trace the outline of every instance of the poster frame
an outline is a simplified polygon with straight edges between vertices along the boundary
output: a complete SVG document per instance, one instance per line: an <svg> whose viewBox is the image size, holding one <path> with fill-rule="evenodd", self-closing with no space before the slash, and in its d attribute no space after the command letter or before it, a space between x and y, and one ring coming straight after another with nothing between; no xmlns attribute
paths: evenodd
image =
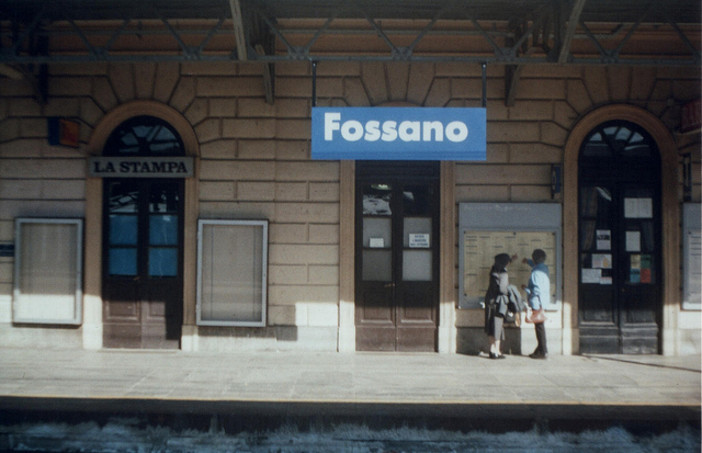
<svg viewBox="0 0 702 453"><path fill-rule="evenodd" d="M466 231L513 232L551 232L555 234L555 269L550 269L551 280L555 278L555 287L556 293L549 305L544 308L548 311L557 310L562 301L562 208L560 204L554 203L491 203L478 202L474 203L459 203L459 226L458 230L459 256L459 274L458 279L459 287L458 308L473 309L482 308L479 303L471 302L466 298L464 285L465 267L464 259L465 245L463 238Z"/></svg>
<svg viewBox="0 0 702 453"><path fill-rule="evenodd" d="M702 300L700 297L700 290L699 286L700 282L699 268L695 268L692 264L692 254L698 252L692 249L693 241L691 236L695 235L699 238L702 227L702 222L701 215L702 211L700 203L683 203L683 223L682 227L683 247L683 286L682 309L687 310L702 310ZM693 242L698 242L698 239Z"/></svg>

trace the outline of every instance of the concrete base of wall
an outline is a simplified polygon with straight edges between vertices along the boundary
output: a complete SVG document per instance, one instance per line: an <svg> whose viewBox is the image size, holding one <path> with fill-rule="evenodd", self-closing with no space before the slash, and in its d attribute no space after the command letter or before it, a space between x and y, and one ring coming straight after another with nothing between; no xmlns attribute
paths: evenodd
<svg viewBox="0 0 702 453"><path fill-rule="evenodd" d="M700 355L702 352L702 335L699 329L680 329L678 332L678 348L677 355L683 356L686 355Z"/></svg>
<svg viewBox="0 0 702 453"><path fill-rule="evenodd" d="M263 328L238 328L183 326L183 333L181 349L185 351L211 351L215 352L268 350L327 351L336 351L338 342L338 329L334 327L306 327L282 326ZM84 327L56 326L47 327L46 325L28 326L19 326L8 323L0 323L0 344L4 347L14 348L81 349L101 349L93 343L85 341ZM101 329L92 329L88 326L91 331L96 330L101 336ZM91 338L96 335L86 335Z"/></svg>
<svg viewBox="0 0 702 453"><path fill-rule="evenodd" d="M190 352L201 351L210 351L214 352L270 350L289 351L338 351L338 329L334 327L306 327L282 326L263 328L239 328L183 326L182 350ZM84 330L90 326L19 326L8 323L0 323L0 344L4 347L15 348L84 349L101 349L86 341L86 337L95 337L97 333L88 336ZM510 354L528 355L536 348L536 340L533 328L529 323L520 328L508 327L505 332L506 339L502 346L502 352ZM456 354L477 355L488 351L488 341L482 327L458 327L456 331ZM702 351L702 332L698 329L681 329L677 331L678 349L676 355L699 355ZM564 353L562 345L562 329L547 328L547 339L550 354L558 355Z"/></svg>
<svg viewBox="0 0 702 453"><path fill-rule="evenodd" d="M0 343L2 347L15 348L48 349L83 349L83 335L81 326L54 326L48 327L45 325L21 325L3 324L0 324Z"/></svg>
<svg viewBox="0 0 702 453"><path fill-rule="evenodd" d="M188 332L187 341L183 341L183 350L220 352L233 351L279 350L336 351L338 342L338 329L334 327L311 327L281 326L262 328L240 328L188 326Z"/></svg>
<svg viewBox="0 0 702 453"><path fill-rule="evenodd" d="M537 342L532 324L526 324L520 328L514 327L507 327L505 330L505 341L502 343L501 348L503 353L515 355L528 355L536 348ZM457 353L469 355L477 355L481 353L487 353L489 350L489 345L487 337L482 327L463 327L457 329ZM562 341L562 329L547 328L547 343L549 354L559 355L563 354Z"/></svg>

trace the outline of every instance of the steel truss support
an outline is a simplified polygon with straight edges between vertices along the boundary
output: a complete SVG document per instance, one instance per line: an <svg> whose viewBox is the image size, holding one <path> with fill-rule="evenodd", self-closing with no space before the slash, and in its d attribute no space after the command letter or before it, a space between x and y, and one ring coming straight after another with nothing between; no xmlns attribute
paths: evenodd
<svg viewBox="0 0 702 453"><path fill-rule="evenodd" d="M400 1L389 6L373 1L358 0L319 2L308 0L273 1L269 0L202 0L198 1L118 0L106 3L83 0L6 0L0 4L0 63L17 70L18 65L97 62L226 61L270 63L300 60L313 61L461 62L510 66L517 79L520 65L542 64L700 66L700 26L698 18L691 18L683 24L667 15L658 1L634 3L637 9L624 18L608 19L605 32L600 18L596 21L586 14L586 7L596 0L526 0L519 14L482 5L482 10L469 1L426 1L418 13ZM630 52L629 45L636 36L650 32L654 24L656 30L666 28L668 39L677 39L676 51L657 55ZM446 42L469 40L482 50L425 50L424 43L437 35L446 37ZM374 38L385 45L385 51L374 49L348 51L343 44L354 37ZM50 52L38 52L36 43L41 39L48 40ZM404 30L387 23L403 20L406 24ZM337 47L329 48L330 36L338 37ZM296 6L308 8L299 14ZM519 22L518 26L513 25L516 16Z"/></svg>

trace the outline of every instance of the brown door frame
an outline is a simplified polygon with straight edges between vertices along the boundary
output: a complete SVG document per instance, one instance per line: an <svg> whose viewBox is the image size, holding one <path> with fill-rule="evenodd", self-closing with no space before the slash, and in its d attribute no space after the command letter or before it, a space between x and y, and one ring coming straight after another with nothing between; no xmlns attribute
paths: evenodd
<svg viewBox="0 0 702 453"><path fill-rule="evenodd" d="M438 342L440 269L440 233L441 229L440 212L440 167L438 163L390 162L363 163L356 178L356 198L355 267L355 284L356 304L355 308L356 348L370 350L408 351L412 350L437 351ZM392 256L391 282L375 282L363 280L361 273L362 258L363 220L364 216L360 214L363 187L365 183L388 183L392 184L392 215L386 216L392 223L392 243L389 250ZM426 185L433 194L429 213L432 219L430 247L432 255L432 279L427 282L404 281L401 274L402 259L404 252L402 231L405 218L415 217L403 211L401 186ZM378 307L375 314L385 318L366 321L364 314L366 306L372 298Z"/></svg>

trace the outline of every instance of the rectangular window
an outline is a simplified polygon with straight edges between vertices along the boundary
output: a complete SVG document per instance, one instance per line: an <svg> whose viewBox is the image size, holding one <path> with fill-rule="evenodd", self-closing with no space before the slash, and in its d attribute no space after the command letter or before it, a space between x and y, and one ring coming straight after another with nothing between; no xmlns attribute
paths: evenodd
<svg viewBox="0 0 702 453"><path fill-rule="evenodd" d="M197 321L198 325L213 326L242 326L261 327L266 325L267 254L268 238L268 220L200 220L198 224L198 258Z"/></svg>
<svg viewBox="0 0 702 453"><path fill-rule="evenodd" d="M72 219L16 218L15 223L15 253L13 303L13 322L20 323L60 324L77 325L82 322L82 219Z"/></svg>

